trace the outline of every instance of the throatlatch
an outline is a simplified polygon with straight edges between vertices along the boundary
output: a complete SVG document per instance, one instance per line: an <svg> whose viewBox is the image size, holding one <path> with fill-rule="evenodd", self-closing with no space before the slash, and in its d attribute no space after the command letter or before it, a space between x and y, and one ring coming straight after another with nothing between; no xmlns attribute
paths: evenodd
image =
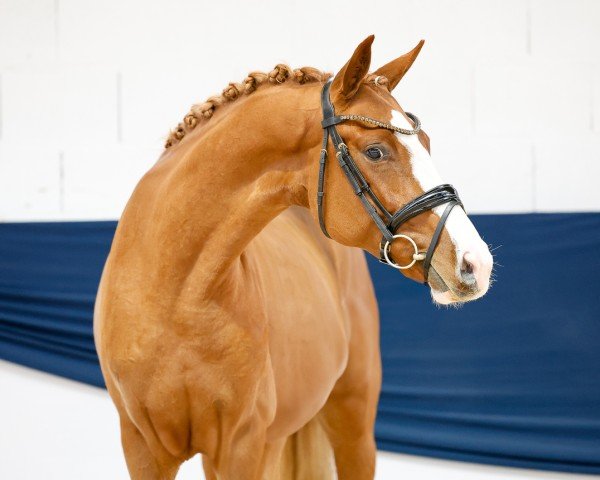
<svg viewBox="0 0 600 480"><path fill-rule="evenodd" d="M452 209L458 205L463 206L456 190L452 185L446 184L440 185L422 194L392 214L385 208L360 171L335 126L345 121L355 121L369 123L404 135L414 135L419 133L421 126L419 119L415 115L405 112L416 126L413 130L404 129L361 115L346 115L336 116L333 104L330 99L331 79L323 87L321 97L323 117L322 123L323 137L320 159L317 195L317 204L319 223L324 234L331 239L326 228L324 216L324 187L329 137L332 141L338 162L347 179L363 206L382 234L380 245L380 261L398 269L408 269L418 261L422 261L426 284L432 259L444 226ZM429 246L425 252L420 252L416 243L410 236L396 233L405 222L418 215L443 204L447 204L434 232ZM403 239L410 242L415 251L409 264L400 266L391 258L390 247L394 239Z"/></svg>

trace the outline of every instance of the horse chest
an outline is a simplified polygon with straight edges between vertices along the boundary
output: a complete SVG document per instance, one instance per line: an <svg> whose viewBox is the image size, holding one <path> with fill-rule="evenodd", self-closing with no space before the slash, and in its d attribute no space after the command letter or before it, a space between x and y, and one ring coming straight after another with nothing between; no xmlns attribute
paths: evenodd
<svg viewBox="0 0 600 480"><path fill-rule="evenodd" d="M269 355L275 387L277 404L275 418L269 430L269 435L275 437L288 435L297 430L318 412L327 400L335 383L346 367L349 348L349 322L344 306L339 300L335 289L316 282L315 286L299 288L297 283L288 283L286 287L280 286L273 295L267 297L265 310L269 342Z"/></svg>

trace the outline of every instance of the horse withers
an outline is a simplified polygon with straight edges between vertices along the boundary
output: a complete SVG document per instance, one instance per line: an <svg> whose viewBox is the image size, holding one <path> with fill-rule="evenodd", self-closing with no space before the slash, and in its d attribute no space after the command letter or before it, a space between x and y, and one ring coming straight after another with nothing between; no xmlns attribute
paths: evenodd
<svg viewBox="0 0 600 480"><path fill-rule="evenodd" d="M309 67L295 70L280 64L270 73L253 72L241 83L231 83L222 94L194 107L169 137L164 154L137 185L120 220L100 284L94 318L96 344L107 388L119 412L123 449L132 479L174 479L181 463L199 453L208 480L309 479L372 480L375 468L374 424L381 380L377 303L362 249L381 258L415 281L427 281L435 302L446 304L475 300L488 290L493 257L464 212L455 189L442 184L429 156L429 140L414 116L405 114L391 93L415 60L422 45L369 74L372 36L363 41L335 78Z"/></svg>

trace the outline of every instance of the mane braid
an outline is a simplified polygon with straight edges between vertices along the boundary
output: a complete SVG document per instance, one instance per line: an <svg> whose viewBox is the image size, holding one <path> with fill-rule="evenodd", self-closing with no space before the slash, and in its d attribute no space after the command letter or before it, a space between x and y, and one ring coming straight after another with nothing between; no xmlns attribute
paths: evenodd
<svg viewBox="0 0 600 480"><path fill-rule="evenodd" d="M183 139L187 133L194 129L202 121L209 120L217 107L234 101L242 96L251 94L264 84L279 85L289 81L293 81L299 84L327 81L332 75L311 67L306 67L294 69L284 64L278 64L270 73L258 72L252 72L240 83L230 83L223 91L221 95L211 96L203 103L193 105L190 111L173 131L171 130L165 143L165 148L169 148Z"/></svg>
<svg viewBox="0 0 600 480"><path fill-rule="evenodd" d="M311 67L306 67L294 69L284 64L278 64L270 73L258 72L252 72L240 83L230 83L223 91L221 95L211 96L204 103L194 104L189 112L173 131L171 130L165 143L165 148L169 148L183 139L187 133L191 132L200 122L209 120L217 107L232 102L241 97L252 93L264 84L279 85L291 81L301 84L317 82L325 83L333 75ZM377 86L386 86L388 82L386 77L370 74L364 79L365 83L372 83Z"/></svg>

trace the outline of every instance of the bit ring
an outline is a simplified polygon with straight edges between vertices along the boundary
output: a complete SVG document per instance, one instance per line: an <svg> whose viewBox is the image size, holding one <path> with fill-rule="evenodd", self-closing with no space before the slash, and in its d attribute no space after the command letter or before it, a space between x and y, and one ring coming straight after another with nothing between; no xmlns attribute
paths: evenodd
<svg viewBox="0 0 600 480"><path fill-rule="evenodd" d="M426 254L419 253L418 248L415 241L410 237L406 235L400 234L393 235L393 239L401 238L406 240L410 242L414 249L414 253L412 257L412 261L408 264L404 266L399 265L392 261L389 256L389 252L391 243L388 239L385 244L383 250L385 260L388 265L394 268L401 270L408 269L412 267L416 262L424 259Z"/></svg>

